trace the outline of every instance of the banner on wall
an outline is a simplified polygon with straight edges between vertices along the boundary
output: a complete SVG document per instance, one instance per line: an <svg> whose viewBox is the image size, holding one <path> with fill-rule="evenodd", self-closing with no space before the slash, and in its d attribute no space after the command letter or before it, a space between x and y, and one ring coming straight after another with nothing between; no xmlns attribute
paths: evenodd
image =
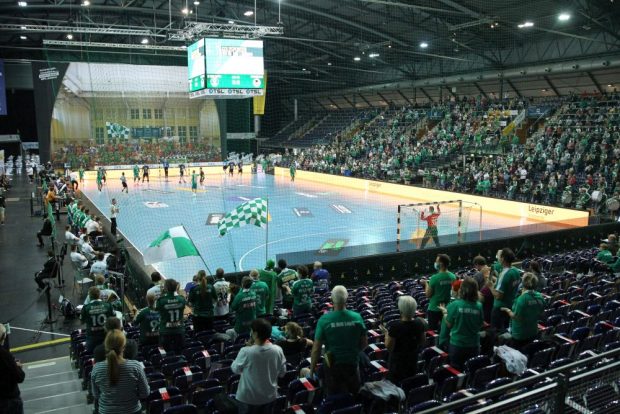
<svg viewBox="0 0 620 414"><path fill-rule="evenodd" d="M253 99L253 109L254 115L264 115L265 111L266 90L267 80L267 72L265 72L264 76L264 80L262 90L263 88L263 94L259 96L254 96Z"/></svg>
<svg viewBox="0 0 620 414"><path fill-rule="evenodd" d="M4 61L0 58L0 115L7 115L6 90L6 84L4 66Z"/></svg>

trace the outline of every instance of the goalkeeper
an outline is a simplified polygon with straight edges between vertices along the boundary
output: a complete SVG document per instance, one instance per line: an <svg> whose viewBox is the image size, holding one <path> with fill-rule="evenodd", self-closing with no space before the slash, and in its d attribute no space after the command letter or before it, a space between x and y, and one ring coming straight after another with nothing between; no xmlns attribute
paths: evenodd
<svg viewBox="0 0 620 414"><path fill-rule="evenodd" d="M430 215L426 216L424 210L421 214L420 219L427 222L427 228L423 237L420 248L423 249L431 237L438 248L440 246L439 242L437 225L437 221L441 213L440 211L439 204L436 204L436 213L434 207L431 205L429 209Z"/></svg>

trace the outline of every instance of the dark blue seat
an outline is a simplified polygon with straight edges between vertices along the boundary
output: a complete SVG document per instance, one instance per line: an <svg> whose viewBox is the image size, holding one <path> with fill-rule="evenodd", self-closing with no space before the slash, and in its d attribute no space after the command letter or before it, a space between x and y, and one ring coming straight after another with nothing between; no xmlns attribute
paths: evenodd
<svg viewBox="0 0 620 414"><path fill-rule="evenodd" d="M407 407L412 407L416 405L425 401L432 400L434 397L436 386L436 384L429 384L423 386L411 389L407 395Z"/></svg>
<svg viewBox="0 0 620 414"><path fill-rule="evenodd" d="M165 414L198 414L198 410L197 410L196 406L195 406L191 404L184 404L186 405L181 405L168 408L162 413Z"/></svg>
<svg viewBox="0 0 620 414"><path fill-rule="evenodd" d="M333 411L332 414L361 414L362 412L363 406L362 404L358 404L348 407Z"/></svg>
<svg viewBox="0 0 620 414"><path fill-rule="evenodd" d="M502 386L508 384L509 384L513 381L510 378L506 377L500 377L488 383L485 387L486 390L488 390Z"/></svg>
<svg viewBox="0 0 620 414"><path fill-rule="evenodd" d="M215 386L217 387L213 387L206 389L198 389L194 391L191 396L191 402L200 408L205 407L209 400L210 400L216 395L225 393L224 387L220 386Z"/></svg>
<svg viewBox="0 0 620 414"><path fill-rule="evenodd" d="M433 408L441 406L441 403L435 400L430 400L417 404L409 409L407 412L411 414L424 411Z"/></svg>

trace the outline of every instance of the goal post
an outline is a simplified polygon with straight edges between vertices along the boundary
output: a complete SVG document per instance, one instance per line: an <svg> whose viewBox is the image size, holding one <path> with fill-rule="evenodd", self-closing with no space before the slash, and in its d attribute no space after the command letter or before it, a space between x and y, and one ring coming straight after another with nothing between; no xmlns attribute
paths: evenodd
<svg viewBox="0 0 620 414"><path fill-rule="evenodd" d="M397 250L400 250L401 242L413 243L420 247L428 226L425 218L431 216L431 206L435 213L440 213L436 218L437 236L453 236L458 243L466 241L466 234L478 231L480 234L477 239L481 239L482 223L482 208L481 204L460 200L451 200L431 203L424 203L402 204L398 205L397 218Z"/></svg>

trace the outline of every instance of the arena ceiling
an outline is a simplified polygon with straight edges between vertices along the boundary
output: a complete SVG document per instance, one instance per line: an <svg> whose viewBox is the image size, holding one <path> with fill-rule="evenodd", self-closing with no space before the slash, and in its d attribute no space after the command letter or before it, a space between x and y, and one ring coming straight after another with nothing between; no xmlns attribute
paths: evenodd
<svg viewBox="0 0 620 414"><path fill-rule="evenodd" d="M283 35L265 36L266 67L270 81L298 95L401 81L407 81L549 64L558 64L587 59L604 63L620 59L620 0L495 0L241 0L235 1L211 0L0 0L0 57L9 61L36 60L185 65L185 52L180 48L189 42L170 39L172 34L194 22L282 27ZM51 45L43 41L62 41L71 43Z"/></svg>

